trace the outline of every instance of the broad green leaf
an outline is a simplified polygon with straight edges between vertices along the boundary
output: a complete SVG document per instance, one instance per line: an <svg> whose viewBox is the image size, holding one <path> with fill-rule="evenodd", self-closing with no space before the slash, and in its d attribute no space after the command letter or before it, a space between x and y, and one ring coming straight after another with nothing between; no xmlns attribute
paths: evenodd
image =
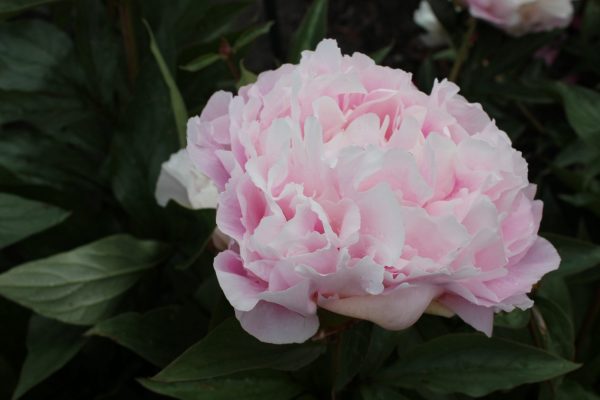
<svg viewBox="0 0 600 400"><path fill-rule="evenodd" d="M411 400L404 396L399 393L393 388L377 384L373 385L360 385L360 398L363 400Z"/></svg>
<svg viewBox="0 0 600 400"><path fill-rule="evenodd" d="M34 91L42 89L52 75L54 71L64 60L71 50L71 43L67 35L48 23L37 20L23 20L0 24L0 89L5 90Z"/></svg>
<svg viewBox="0 0 600 400"><path fill-rule="evenodd" d="M553 234L545 234L544 236L549 239L557 249L561 257L561 263L559 269L551 275L564 277L576 274L595 267L600 264L600 246L596 245L592 243L569 237Z"/></svg>
<svg viewBox="0 0 600 400"><path fill-rule="evenodd" d="M149 24L144 20L145 25L150 38L150 49L160 69L163 79L169 90L171 105L174 118L178 133L179 141L181 147L185 147L186 141L186 127L188 116L186 107L183 98L171 73L159 49Z"/></svg>
<svg viewBox="0 0 600 400"><path fill-rule="evenodd" d="M273 24L273 21L269 21L269 22L250 28L242 33L233 43L232 49L236 52L246 46L259 37L269 32Z"/></svg>
<svg viewBox="0 0 600 400"><path fill-rule="evenodd" d="M93 324L110 315L121 295L134 285L144 272L157 264L165 257L167 247L157 242L139 240L127 235L114 235L80 247L70 251L20 265L0 275L0 294L44 316L68 323L83 325Z"/></svg>
<svg viewBox="0 0 600 400"><path fill-rule="evenodd" d="M556 83L555 88L558 93L562 98L568 121L580 138L596 148L600 148L600 94L596 91L579 86L571 85L567 85L563 83Z"/></svg>
<svg viewBox="0 0 600 400"><path fill-rule="evenodd" d="M585 388L575 381L567 379L561 383L558 389L558 392L555 397L556 400L600 400L600 394L594 392L592 388L588 389Z"/></svg>
<svg viewBox="0 0 600 400"><path fill-rule="evenodd" d="M2 0L0 3L0 14L11 14L21 12L34 7L45 4L55 2L61 0Z"/></svg>
<svg viewBox="0 0 600 400"><path fill-rule="evenodd" d="M141 63L133 95L124 112L127 117L122 120L115 133L110 154L110 169L112 189L114 196L128 213L135 230L149 236L161 235L164 231L164 210L156 203L155 190L161 166L178 147L176 127L169 112L170 104L168 88L161 81L161 74L151 55L146 53L146 62Z"/></svg>
<svg viewBox="0 0 600 400"><path fill-rule="evenodd" d="M368 347L369 347L372 324L362 321L341 333L339 338L340 342L334 355L335 374L334 389L338 391L348 384L358 373L366 356Z"/></svg>
<svg viewBox="0 0 600 400"><path fill-rule="evenodd" d="M201 70L213 64L218 61L223 59L222 56L216 53L209 53L207 54L203 54L184 65L180 66L181 69L191 72L196 72Z"/></svg>
<svg viewBox="0 0 600 400"><path fill-rule="evenodd" d="M34 315L30 321L27 339L27 356L22 368L17 386L13 395L13 400L18 399L29 390L61 368L76 355L85 343L82 328L63 324L59 322Z"/></svg>
<svg viewBox="0 0 600 400"><path fill-rule="evenodd" d="M161 382L150 379L142 379L138 381L147 389L157 393L173 397L182 400L228 400L233 399L256 400L284 400L293 399L303 391L302 387L295 383L284 373L272 371L238 374L221 378L173 383Z"/></svg>
<svg viewBox="0 0 600 400"><path fill-rule="evenodd" d="M63 221L69 216L68 212L57 207L6 193L0 193L0 248L5 247L29 236L58 224Z"/></svg>
<svg viewBox="0 0 600 400"><path fill-rule="evenodd" d="M328 0L313 0L312 4L303 18L299 27L292 38L289 55L289 60L293 63L299 62L302 50L313 50L321 39L325 38L327 27L327 18Z"/></svg>
<svg viewBox="0 0 600 400"><path fill-rule="evenodd" d="M401 331L390 331L382 328L374 324L371 330L369 343L366 352L365 358L360 367L362 375L370 375L379 369L393 352L395 348L405 335L409 333L407 330Z"/></svg>
<svg viewBox="0 0 600 400"><path fill-rule="evenodd" d="M192 313L198 311L187 312L183 307L172 306L154 310L144 314L132 312L122 314L99 323L85 334L105 337L112 340L129 349L157 366L164 366L173 360L202 335L204 328L200 319Z"/></svg>
<svg viewBox="0 0 600 400"><path fill-rule="evenodd" d="M322 344L312 343L307 343L299 345L274 345L261 342L242 330L236 319L228 319L211 332L203 339L190 348L153 378L157 381L168 382L178 382L213 378L243 371L261 369L296 370L310 363L326 350Z"/></svg>
<svg viewBox="0 0 600 400"><path fill-rule="evenodd" d="M535 307L541 311L544 323L543 331L540 332L546 348L551 352L567 359L573 359L575 355L575 332L573 322L568 314L555 302L542 297L537 297L535 303Z"/></svg>
<svg viewBox="0 0 600 400"><path fill-rule="evenodd" d="M482 396L497 390L510 389L522 384L544 381L573 371L578 365L531 346L496 338L488 338L479 334L450 334L431 340L408 351L393 365L377 374L376 380L389 385L410 388L426 388L436 392L449 393L462 393L471 396Z"/></svg>

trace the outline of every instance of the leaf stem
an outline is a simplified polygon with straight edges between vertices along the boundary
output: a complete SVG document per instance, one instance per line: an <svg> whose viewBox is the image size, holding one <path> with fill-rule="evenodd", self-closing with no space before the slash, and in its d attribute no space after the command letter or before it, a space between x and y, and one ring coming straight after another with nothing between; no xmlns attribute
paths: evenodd
<svg viewBox="0 0 600 400"><path fill-rule="evenodd" d="M476 30L476 18L470 17L468 21L468 27L463 39L462 43L459 49L458 48L457 56L449 76L449 80L456 83L463 65L466 60L468 59L469 53L474 41L474 37Z"/></svg>

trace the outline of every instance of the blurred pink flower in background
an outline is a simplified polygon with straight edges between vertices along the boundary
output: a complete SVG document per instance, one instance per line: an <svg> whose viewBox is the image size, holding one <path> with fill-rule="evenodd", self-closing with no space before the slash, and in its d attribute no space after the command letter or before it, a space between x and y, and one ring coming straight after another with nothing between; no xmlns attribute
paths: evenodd
<svg viewBox="0 0 600 400"><path fill-rule="evenodd" d="M305 50L299 65L288 65L260 74L256 83L241 88L237 96L221 91L212 96L200 116L188 121L188 152L193 163L216 184L219 192L217 227L233 240L215 259L216 276L244 329L266 343L304 342L318 331L317 307L373 322L387 329L402 329L414 324L425 311L449 315L454 313L477 329L491 335L494 311L530 308L532 302L526 295L544 274L559 267L559 256L550 243L537 235L543 204L534 198L535 187L528 182L526 161L478 104L467 103L452 82L436 82L430 95L422 92L412 84L410 73L377 65L362 53L343 57L334 40L323 40L314 52Z"/></svg>
<svg viewBox="0 0 600 400"><path fill-rule="evenodd" d="M462 0L469 9L470 13L475 17L489 22L497 26L510 34L517 36L533 32L538 32L551 30L557 28L564 28L569 24L573 16L573 7L572 0Z"/></svg>

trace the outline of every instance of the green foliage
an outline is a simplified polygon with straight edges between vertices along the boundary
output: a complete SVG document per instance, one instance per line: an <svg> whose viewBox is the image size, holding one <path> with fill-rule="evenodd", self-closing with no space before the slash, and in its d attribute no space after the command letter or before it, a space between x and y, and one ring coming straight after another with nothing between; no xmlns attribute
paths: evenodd
<svg viewBox="0 0 600 400"><path fill-rule="evenodd" d="M167 248L160 243L149 241L140 241L128 235L115 235L78 248L68 252L62 253L40 260L32 261L15 267L0 275L0 294L24 306L32 309L38 314L68 323L84 325L93 324L112 313L121 295L134 285L144 272L157 264L165 257Z"/></svg>
<svg viewBox="0 0 600 400"><path fill-rule="evenodd" d="M19 241L29 236L44 230L61 222L67 218L69 213L59 208L35 201L4 193L0 193L0 248L4 247Z"/></svg>
<svg viewBox="0 0 600 400"><path fill-rule="evenodd" d="M238 399L465 400L471 398L525 400L599 399L600 379L600 76L600 0L575 1L577 23L565 30L510 37L484 22L471 23L468 13L446 0L428 0L449 36L449 45L431 49L421 46L411 16L419 1L330 2L326 0L299 1L141 0L0 0L0 322L0 399L166 399L201 400ZM216 251L210 238L216 222L214 210L192 211L171 203L165 209L156 204L155 189L162 162L185 144L186 118L199 113L211 94L218 90L233 91L258 79L256 74L286 62L298 62L301 53L329 35L339 40L344 52L361 51L383 64L413 72L415 85L428 92L436 79L454 77L466 99L480 103L528 160L530 180L538 185L537 197L545 201L541 234L558 248L562 265L533 288L534 308L496 314L492 339L475 333L457 318L425 316L407 331L391 332L369 323L323 313L319 335L303 344L273 345L259 342L242 330L219 286L212 265ZM542 60L549 49L556 59Z"/></svg>

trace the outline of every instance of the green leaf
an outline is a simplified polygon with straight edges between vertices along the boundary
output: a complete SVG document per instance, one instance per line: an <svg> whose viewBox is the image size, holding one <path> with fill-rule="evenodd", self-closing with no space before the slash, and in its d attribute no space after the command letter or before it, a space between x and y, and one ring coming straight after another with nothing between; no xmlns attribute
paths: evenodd
<svg viewBox="0 0 600 400"><path fill-rule="evenodd" d="M322 344L308 343L297 345L274 345L261 342L242 330L237 320L228 319L211 332L202 340L190 348L152 379L157 381L170 382L178 382L213 378L238 372L265 368L291 371L296 370L310 363L323 353L325 348Z"/></svg>
<svg viewBox="0 0 600 400"><path fill-rule="evenodd" d="M377 384L375 385L362 385L360 388L360 398L363 400L411 400L406 397L402 395L392 388Z"/></svg>
<svg viewBox="0 0 600 400"><path fill-rule="evenodd" d="M389 54L393 48L395 44L395 41L392 41L390 44L370 54L370 56L376 64L381 64L384 60Z"/></svg>
<svg viewBox="0 0 600 400"><path fill-rule="evenodd" d="M188 116L186 107L183 98L171 73L159 49L149 24L145 19L143 21L150 38L150 49L158 65L165 83L169 90L171 105L178 133L179 141L181 147L185 147L186 143L186 127Z"/></svg>
<svg viewBox="0 0 600 400"><path fill-rule="evenodd" d="M403 336L407 334L408 330L400 331L390 331L382 328L374 324L371 330L370 338L364 361L360 367L362 375L370 375L379 369L393 352L397 344L401 342Z"/></svg>
<svg viewBox="0 0 600 400"><path fill-rule="evenodd" d="M558 400L600 400L600 396L598 393L594 393L592 389L588 390L583 387L578 383L572 380L566 379L562 383L558 389L555 399Z"/></svg>
<svg viewBox="0 0 600 400"><path fill-rule="evenodd" d="M64 253L20 265L0 275L0 294L44 316L68 323L84 325L93 324L110 315L121 295L134 285L144 272L157 264L165 257L167 247L157 242L139 240L127 235L114 235Z"/></svg>
<svg viewBox="0 0 600 400"><path fill-rule="evenodd" d="M203 54L184 65L180 66L181 69L191 72L196 72L201 70L213 64L218 61L223 59L221 55L216 53L209 53L207 54Z"/></svg>
<svg viewBox="0 0 600 400"><path fill-rule="evenodd" d="M22 368L17 386L13 395L13 400L18 399L29 390L61 368L75 356L83 346L85 342L81 328L63 324L59 322L34 315L30 321L27 342L28 353Z"/></svg>
<svg viewBox="0 0 600 400"><path fill-rule="evenodd" d="M59 67L71 49L71 43L67 35L48 23L37 20L24 20L0 24L0 89L5 90L35 91L43 88L51 76L55 68Z"/></svg>
<svg viewBox="0 0 600 400"><path fill-rule="evenodd" d="M257 75L245 68L244 64L242 59L242 61L240 61L240 78L236 85L238 89L243 86L253 83L257 80Z"/></svg>
<svg viewBox="0 0 600 400"><path fill-rule="evenodd" d="M313 2L303 18L299 27L292 39L290 47L289 58L290 62L295 63L299 62L302 50L313 50L321 39L325 38L327 27L327 18L328 0L313 0Z"/></svg>
<svg viewBox="0 0 600 400"><path fill-rule="evenodd" d="M233 399L256 400L286 400L294 398L303 391L302 387L292 381L286 374L273 371L268 371L249 374L237 374L222 378L172 383L160 382L149 379L138 380L144 387L154 392L184 400L228 400Z"/></svg>
<svg viewBox="0 0 600 400"><path fill-rule="evenodd" d="M379 373L375 379L389 385L410 388L424 388L443 393L461 393L476 397L485 395L497 390L510 389L519 385L547 380L575 370L579 365L555 356L537 348L497 338L488 338L479 334L450 334L431 340L408 351L393 365Z"/></svg>
<svg viewBox="0 0 600 400"><path fill-rule="evenodd" d="M273 24L273 21L269 21L269 22L250 28L242 33L234 42L232 48L235 53L240 50L244 47L249 44L257 38L269 32Z"/></svg>
<svg viewBox="0 0 600 400"><path fill-rule="evenodd" d="M348 384L358 373L366 356L367 351L370 342L371 324L364 321L362 321L353 327L342 332L338 340L340 340L337 350L334 354L335 375L334 388L337 392Z"/></svg>
<svg viewBox="0 0 600 400"><path fill-rule="evenodd" d="M34 7L45 4L55 2L60 0L4 0L0 2L0 14L11 14L21 12Z"/></svg>
<svg viewBox="0 0 600 400"><path fill-rule="evenodd" d="M542 338L547 349L553 353L568 359L574 359L575 353L575 332L573 322L565 310L555 302L549 299L542 297L537 297L535 303L535 307L539 309L543 317L544 326L541 330Z"/></svg>
<svg viewBox="0 0 600 400"><path fill-rule="evenodd" d="M562 98L568 121L579 137L590 145L600 148L600 93L580 86L571 85L567 85L563 83L555 83L555 89Z"/></svg>
<svg viewBox="0 0 600 400"><path fill-rule="evenodd" d="M531 310L523 310L515 309L510 312L502 312L495 315L494 320L494 326L512 329L521 329L525 327L529 323L531 316Z"/></svg>
<svg viewBox="0 0 600 400"><path fill-rule="evenodd" d="M204 330L201 321L191 312L187 312L183 307L171 306L154 310L144 314L132 312L121 314L115 317L101 322L88 331L86 335L95 335L105 337L112 340L129 349L155 365L163 367L173 360L200 337ZM198 310L193 310L196 314Z"/></svg>
<svg viewBox="0 0 600 400"><path fill-rule="evenodd" d="M592 243L569 237L553 234L545 234L544 236L549 239L557 249L561 257L561 264L557 271L552 272L552 276L559 276L564 277L574 275L597 266L600 262L600 246L596 245Z"/></svg>
<svg viewBox="0 0 600 400"><path fill-rule="evenodd" d="M2 248L19 241L29 236L49 228L60 223L66 219L70 213L57 207L6 193L0 193L0 248Z"/></svg>

